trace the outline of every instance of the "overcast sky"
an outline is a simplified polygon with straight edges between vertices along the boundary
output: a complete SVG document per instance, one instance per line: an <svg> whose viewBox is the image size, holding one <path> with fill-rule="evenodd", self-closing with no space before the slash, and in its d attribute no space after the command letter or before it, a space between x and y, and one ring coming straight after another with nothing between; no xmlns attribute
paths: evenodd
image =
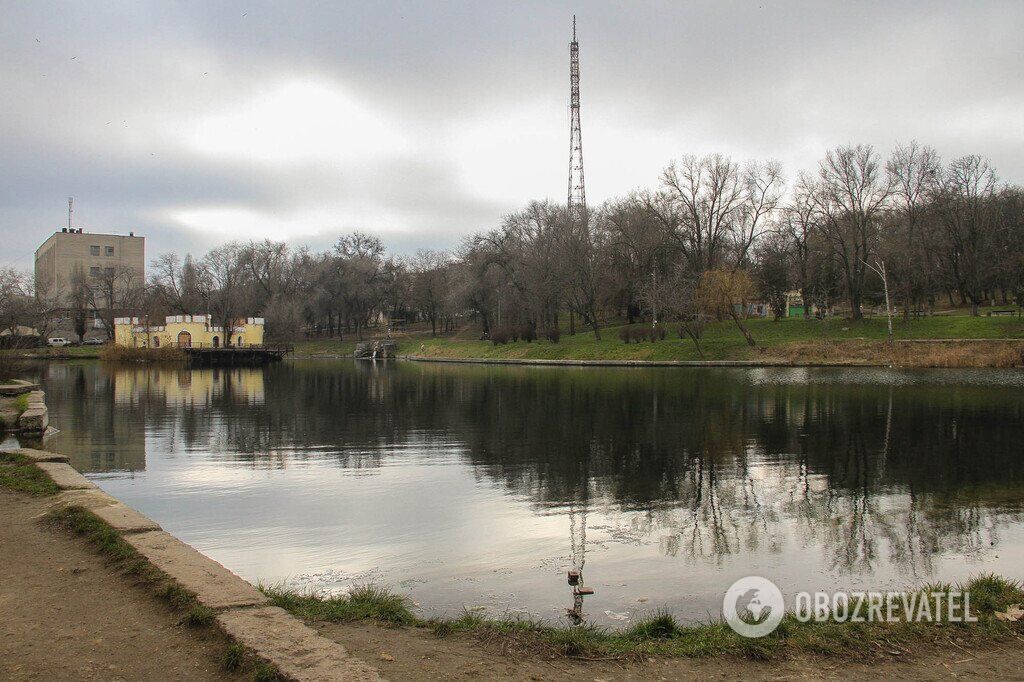
<svg viewBox="0 0 1024 682"><path fill-rule="evenodd" d="M738 158L777 158L790 178L839 143L866 142L887 153L896 142L915 138L935 146L946 159L973 152L988 156L1002 180L1024 183L1024 2L663 2L270 2L55 2L0 0L0 263L31 267L34 248L66 221L66 197L76 197L75 225L87 230L146 235L148 260L167 250L201 252L224 240L268 237L324 249L340 234L357 229L380 235L394 253L455 246L463 235L496 225L502 215L537 197L565 201L568 154L568 42L573 11L577 13L582 75L582 118L588 199L591 204L655 183L662 167L679 154L721 151Z"/></svg>

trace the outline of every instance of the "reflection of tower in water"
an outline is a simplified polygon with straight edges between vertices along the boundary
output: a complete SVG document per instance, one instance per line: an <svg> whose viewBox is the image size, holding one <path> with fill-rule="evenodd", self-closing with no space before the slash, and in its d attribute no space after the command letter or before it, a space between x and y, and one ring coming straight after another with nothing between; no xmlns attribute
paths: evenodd
<svg viewBox="0 0 1024 682"><path fill-rule="evenodd" d="M584 623L583 606L583 597L594 593L593 589L584 585L583 571L586 559L586 543L587 503L585 499L582 509L577 511L575 503L570 503L570 553L571 567L568 573L568 583L572 589L573 601L573 608L566 609L567 615L576 624Z"/></svg>

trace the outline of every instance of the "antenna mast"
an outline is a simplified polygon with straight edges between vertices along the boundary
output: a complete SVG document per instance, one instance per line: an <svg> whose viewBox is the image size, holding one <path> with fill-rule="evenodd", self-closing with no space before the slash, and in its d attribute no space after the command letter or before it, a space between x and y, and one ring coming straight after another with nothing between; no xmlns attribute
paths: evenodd
<svg viewBox="0 0 1024 682"><path fill-rule="evenodd" d="M573 19L573 37L569 45L570 59L570 148L567 208L570 219L575 226L586 227L586 204L580 114L580 88L579 48L576 36L576 18L574 14Z"/></svg>
<svg viewBox="0 0 1024 682"><path fill-rule="evenodd" d="M72 228L72 223L73 205L74 197L68 197L68 223L67 227L69 232L70 232Z"/></svg>

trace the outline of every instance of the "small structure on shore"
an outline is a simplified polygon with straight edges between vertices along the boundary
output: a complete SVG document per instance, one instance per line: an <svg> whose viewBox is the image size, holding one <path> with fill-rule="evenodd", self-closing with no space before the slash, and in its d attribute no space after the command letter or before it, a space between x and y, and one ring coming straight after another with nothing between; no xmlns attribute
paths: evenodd
<svg viewBox="0 0 1024 682"><path fill-rule="evenodd" d="M235 320L227 327L212 324L210 315L179 315L166 317L163 324L152 324L146 317L115 317L115 344L126 347L149 348L173 347L186 349L195 348L238 348L261 347L264 342L264 318L242 318Z"/></svg>
<svg viewBox="0 0 1024 682"><path fill-rule="evenodd" d="M377 340L367 343L357 343L355 348L354 355L355 359L367 359L394 358L397 354L397 342L390 339Z"/></svg>

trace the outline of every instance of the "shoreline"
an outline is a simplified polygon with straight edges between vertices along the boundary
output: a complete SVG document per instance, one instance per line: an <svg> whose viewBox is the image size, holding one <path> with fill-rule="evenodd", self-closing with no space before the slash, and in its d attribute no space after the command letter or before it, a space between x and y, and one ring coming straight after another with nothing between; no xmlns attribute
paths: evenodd
<svg viewBox="0 0 1024 682"><path fill-rule="evenodd" d="M161 587L160 592L195 605L189 616L213 624L230 640L270 668L275 676L291 680L381 680L377 669L349 653L342 644L325 637L298 618L277 606L255 586L161 528L156 522L102 490L70 465L66 455L28 448L0 451L0 461L11 460L18 466L34 469L30 487L21 491L45 496L50 510L43 519L88 539L113 560L133 563L135 573L148 569L148 583Z"/></svg>
<svg viewBox="0 0 1024 682"><path fill-rule="evenodd" d="M397 358L404 361L421 362L468 364L528 365L539 366L616 367L683 367L788 368L813 367L890 367L890 365L874 363L838 362L833 363L819 362L799 362L752 360L631 360L597 359L593 360L510 358L458 358L431 356L402 355ZM295 359L315 359L314 356Z"/></svg>

